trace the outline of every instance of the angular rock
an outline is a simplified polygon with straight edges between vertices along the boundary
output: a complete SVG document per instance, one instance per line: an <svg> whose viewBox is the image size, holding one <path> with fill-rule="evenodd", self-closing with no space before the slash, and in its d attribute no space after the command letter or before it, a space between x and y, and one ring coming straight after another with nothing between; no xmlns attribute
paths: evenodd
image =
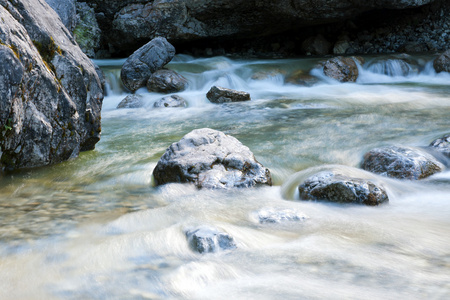
<svg viewBox="0 0 450 300"><path fill-rule="evenodd" d="M132 95L128 95L118 104L117 108L140 108L144 106L143 99L142 101L142 96L134 94L130 94Z"/></svg>
<svg viewBox="0 0 450 300"><path fill-rule="evenodd" d="M331 46L331 43L326 40L320 33L319 35L306 39L302 44L302 48L303 52L308 54L311 55L324 55L329 54Z"/></svg>
<svg viewBox="0 0 450 300"><path fill-rule="evenodd" d="M94 9L90 7L87 3L81 2L77 2L76 7L77 17L75 30L74 28L73 33L77 42L82 50L88 57L93 58L95 57L95 52L100 48L101 31L97 22L95 15Z"/></svg>
<svg viewBox="0 0 450 300"><path fill-rule="evenodd" d="M221 188L244 187L251 187L259 185L272 185L272 180L269 170L256 161L252 152L235 138L231 136L226 135L222 132L207 128L194 130L186 135L178 142L172 144L166 151L159 161L153 172L156 185L160 185L172 182L187 183L193 183L199 188Z"/></svg>
<svg viewBox="0 0 450 300"><path fill-rule="evenodd" d="M450 157L450 134L447 134L442 137L435 140L428 146L432 147L435 151L436 150L442 153L448 157Z"/></svg>
<svg viewBox="0 0 450 300"><path fill-rule="evenodd" d="M434 68L437 73L444 72L450 72L450 50L447 50L437 58L434 60L433 65Z"/></svg>
<svg viewBox="0 0 450 300"><path fill-rule="evenodd" d="M266 208L257 212L257 218L260 224L267 223L278 223L287 222L302 221L308 219L309 217L302 213L296 210L290 209L277 210L273 208Z"/></svg>
<svg viewBox="0 0 450 300"><path fill-rule="evenodd" d="M247 101L251 100L250 98L250 94L246 92L242 91L238 91L226 88L215 86L213 86L208 92L206 96L207 96L208 100L213 103L221 103L234 102Z"/></svg>
<svg viewBox="0 0 450 300"><path fill-rule="evenodd" d="M340 56L327 60L324 65L323 70L325 75L341 82L356 82L359 74L358 68L354 57L345 57Z"/></svg>
<svg viewBox="0 0 450 300"><path fill-rule="evenodd" d="M202 253L207 253L236 249L236 244L233 238L225 232L221 232L215 228L205 227L203 226L201 227L186 231L186 236L191 249L197 252Z"/></svg>
<svg viewBox="0 0 450 300"><path fill-rule="evenodd" d="M153 73L150 77L147 83L147 89L150 91L162 93L173 93L185 90L188 86L188 82L186 78L172 70L162 69Z"/></svg>
<svg viewBox="0 0 450 300"><path fill-rule="evenodd" d="M163 67L172 60L175 54L175 49L165 38L159 37L152 40L148 43L134 52L125 62L121 70L121 79L125 87L131 91L135 91L146 84L152 74Z"/></svg>
<svg viewBox="0 0 450 300"><path fill-rule="evenodd" d="M156 102L154 103L154 107L160 108L161 107L186 107L186 101L181 97L177 95L172 95L170 96L164 97Z"/></svg>
<svg viewBox="0 0 450 300"><path fill-rule="evenodd" d="M308 178L298 187L301 200L322 200L340 203L345 203L364 204L370 206L375 206L388 201L388 197L383 187L379 186L368 180L346 176L329 171L324 171Z"/></svg>
<svg viewBox="0 0 450 300"><path fill-rule="evenodd" d="M61 19L62 22L71 33L75 28L77 21L76 8L75 4L76 0L45 0L54 11L58 14Z"/></svg>
<svg viewBox="0 0 450 300"><path fill-rule="evenodd" d="M71 34L48 4L41 0L20 0L14 1L0 0L0 74L0 128L2 128L0 138L0 168L8 170L41 166L59 162L78 156L80 151L93 149L100 138L101 127L100 118L103 95L101 84L92 61L85 56L77 45Z"/></svg>
<svg viewBox="0 0 450 300"><path fill-rule="evenodd" d="M444 165L438 161L430 154L418 148L390 146L391 147L377 148L372 150L365 154L361 167L365 170L385 176L400 179L412 179L416 180L425 178L443 170L444 169Z"/></svg>

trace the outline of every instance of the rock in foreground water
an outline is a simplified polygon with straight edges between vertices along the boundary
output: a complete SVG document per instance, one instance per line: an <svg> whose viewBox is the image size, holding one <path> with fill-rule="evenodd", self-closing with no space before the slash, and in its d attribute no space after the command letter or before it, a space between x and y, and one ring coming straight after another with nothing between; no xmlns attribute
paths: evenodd
<svg viewBox="0 0 450 300"><path fill-rule="evenodd" d="M165 38L159 37L154 39L134 52L125 62L121 71L121 79L125 87L131 91L135 91L141 87L145 86L151 75L156 71L163 67L172 60L175 54L175 49Z"/></svg>
<svg viewBox="0 0 450 300"><path fill-rule="evenodd" d="M147 83L147 89L150 91L162 93L173 93L185 90L188 86L188 82L186 78L172 70L162 69L153 73L150 77Z"/></svg>
<svg viewBox="0 0 450 300"><path fill-rule="evenodd" d="M134 94L130 94L132 95L128 95L118 104L117 108L139 108L144 106L143 99L142 101L142 96Z"/></svg>
<svg viewBox="0 0 450 300"><path fill-rule="evenodd" d="M221 188L244 187L251 187L259 185L271 185L272 181L270 171L257 162L252 152L234 137L227 135L219 131L207 128L194 130L186 135L178 142L172 144L166 151L159 161L153 172L154 178L157 185L160 185L172 182L187 183L193 183L199 188Z"/></svg>
<svg viewBox="0 0 450 300"><path fill-rule="evenodd" d="M390 146L388 147L374 149L365 154L362 167L365 170L385 176L401 179L422 179L432 175L443 170L444 166L431 155L428 153L418 148Z"/></svg>
<svg viewBox="0 0 450 300"><path fill-rule="evenodd" d="M433 65L434 68L436 72L440 73L441 72L450 72L450 50L447 50L437 58L434 60Z"/></svg>
<svg viewBox="0 0 450 300"><path fill-rule="evenodd" d="M308 178L298 187L301 200L322 200L340 203L347 203L364 204L370 206L375 206L389 201L386 191L381 187L368 180L346 176L329 171L324 171Z"/></svg>
<svg viewBox="0 0 450 300"><path fill-rule="evenodd" d="M430 145L433 149L438 151L442 153L448 157L450 157L450 134L448 134L444 136L433 141Z"/></svg>
<svg viewBox="0 0 450 300"><path fill-rule="evenodd" d="M359 74L358 68L355 60L359 62L359 58L351 57L345 57L339 56L333 58L326 61L324 65L323 71L326 76L332 78L341 82L356 82Z"/></svg>
<svg viewBox="0 0 450 300"><path fill-rule="evenodd" d="M186 232L186 236L189 244L192 249L197 252L202 253L218 252L219 251L235 249L236 248L236 244L233 238L225 232L221 232L215 228L205 227L200 227Z"/></svg>
<svg viewBox="0 0 450 300"><path fill-rule="evenodd" d="M207 97L210 102L217 103L236 102L245 101L249 101L250 99L250 94L246 92L242 91L238 91L221 87L215 86L214 86L207 92Z"/></svg>
<svg viewBox="0 0 450 300"><path fill-rule="evenodd" d="M154 103L154 107L158 108L163 107L186 107L187 105L185 100L181 97L177 95L173 95L169 96L166 96L159 100Z"/></svg>

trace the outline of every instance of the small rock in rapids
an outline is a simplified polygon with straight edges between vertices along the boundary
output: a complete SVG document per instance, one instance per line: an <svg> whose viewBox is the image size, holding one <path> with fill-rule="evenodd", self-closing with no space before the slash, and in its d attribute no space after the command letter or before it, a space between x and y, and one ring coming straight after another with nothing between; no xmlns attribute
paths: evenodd
<svg viewBox="0 0 450 300"><path fill-rule="evenodd" d="M346 176L329 171L324 171L308 178L298 187L301 200L322 200L341 203L347 203L364 204L370 206L375 206L389 201L387 194L383 187L375 185L374 183L368 180Z"/></svg>
<svg viewBox="0 0 450 300"><path fill-rule="evenodd" d="M450 50L447 50L437 58L434 60L433 65L434 68L437 73L444 72L450 72Z"/></svg>
<svg viewBox="0 0 450 300"><path fill-rule="evenodd" d="M214 86L207 92L207 97L210 102L217 103L236 102L245 101L249 101L250 99L250 94L246 92L242 91L238 91L221 87Z"/></svg>
<svg viewBox="0 0 450 300"><path fill-rule="evenodd" d="M340 56L327 60L324 65L323 70L325 75L341 82L356 82L359 74L358 68L355 59L359 63L364 60L362 58L354 57L345 57Z"/></svg>
<svg viewBox="0 0 450 300"><path fill-rule="evenodd" d="M173 93L185 90L188 86L188 82L186 78L172 70L162 69L157 71L152 74L147 82L147 89L150 91L162 93Z"/></svg>
<svg viewBox="0 0 450 300"><path fill-rule="evenodd" d="M450 157L450 134L447 134L442 137L435 140L430 144L430 148L431 147L435 150L439 151L440 152L448 157Z"/></svg>
<svg viewBox="0 0 450 300"><path fill-rule="evenodd" d="M284 222L303 221L309 218L309 217L302 213L296 210L292 209L285 209L279 210L272 208L265 208L255 213L257 221L262 224L267 223L280 223Z"/></svg>
<svg viewBox="0 0 450 300"><path fill-rule="evenodd" d="M186 101L181 97L177 95L172 95L170 96L164 97L156 102L154 103L154 107L158 108L167 107L186 107Z"/></svg>
<svg viewBox="0 0 450 300"><path fill-rule="evenodd" d="M142 96L134 94L129 94L131 95L127 95L118 105L117 108L139 108L144 106L144 104L142 100Z"/></svg>
<svg viewBox="0 0 450 300"><path fill-rule="evenodd" d="M221 232L215 228L205 227L203 226L201 227L186 231L186 236L189 244L192 249L197 252L202 253L218 252L219 251L235 249L236 248L236 244L233 238L225 232Z"/></svg>

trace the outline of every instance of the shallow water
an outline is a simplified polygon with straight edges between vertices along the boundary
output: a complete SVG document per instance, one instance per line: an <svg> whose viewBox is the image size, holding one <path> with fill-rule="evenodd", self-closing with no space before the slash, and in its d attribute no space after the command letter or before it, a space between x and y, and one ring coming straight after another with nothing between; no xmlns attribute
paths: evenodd
<svg viewBox="0 0 450 300"><path fill-rule="evenodd" d="M403 181L385 178L358 169L363 153L375 147L390 145L427 146L433 139L449 133L450 93L450 74L434 74L430 64L431 57L408 57L409 67L406 75L395 65L377 65L374 57L367 57L357 83L338 83L323 76L320 69L311 69L320 59L262 60L232 60L222 57L200 59L179 55L167 66L186 76L191 88L178 94L187 100L188 108L156 109L152 104L164 95L141 90L146 106L138 109L115 109L126 94L117 79L122 61L97 61L105 71L109 89L103 105L102 122L102 138L94 151L82 153L78 159L50 167L4 175L0 180L0 299L366 299L450 299L450 174L448 170L421 181ZM270 169L274 180L274 187L230 190L198 190L190 185L170 184L157 188L152 185L152 170L167 147L192 130L204 127L213 128L234 136L253 151L257 160ZM336 168L347 174L370 179L383 185L389 194L390 203L379 207L367 207L298 201L296 186L311 174L329 168ZM233 236L238 249L203 255L193 253L186 242L185 231L199 225L214 226ZM219 105L209 103L205 96L212 84L250 92L253 101ZM305 217L298 220L279 223L259 223L257 215L260 211L289 209ZM316 75L320 80L312 88L283 83L289 74L299 70Z"/></svg>

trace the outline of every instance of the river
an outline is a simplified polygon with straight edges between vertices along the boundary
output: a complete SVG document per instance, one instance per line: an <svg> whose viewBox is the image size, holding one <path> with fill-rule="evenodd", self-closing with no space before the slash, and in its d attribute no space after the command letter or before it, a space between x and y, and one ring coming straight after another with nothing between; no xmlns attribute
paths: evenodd
<svg viewBox="0 0 450 300"><path fill-rule="evenodd" d="M450 174L448 170L419 181L389 179L358 169L364 153L376 147L391 145L426 146L434 139L450 133L450 73L434 73L429 56L407 57L408 67L400 66L397 61L385 61L380 57L366 57L357 83L339 83L323 76L320 69L311 69L321 59L315 58L268 60L234 60L224 57L198 58L178 54L168 67L185 76L191 84L187 91L177 93L189 103L187 108L154 108L152 103L164 96L139 89L146 106L133 109L116 109L117 105L126 95L118 78L123 60L96 60L104 71L108 84L108 94L104 100L102 114L102 137L95 150L82 153L79 158L50 167L22 171L0 176L0 299L450 299ZM192 130L205 127L217 129L235 137L251 149L258 161L271 170L274 183L272 187L226 190L198 190L189 184L169 184L155 188L152 183L152 170L167 147ZM390 198L389 204L373 207L299 201L296 187L309 175L331 167L382 183ZM205 254L193 253L186 240L185 231L203 225L215 227L230 234L236 242L237 249ZM252 101L219 105L210 103L205 96L212 84L250 92ZM288 211L302 217L278 223L259 223L258 212ZM312 73L320 79L315 85L308 87L284 83L291 72Z"/></svg>

